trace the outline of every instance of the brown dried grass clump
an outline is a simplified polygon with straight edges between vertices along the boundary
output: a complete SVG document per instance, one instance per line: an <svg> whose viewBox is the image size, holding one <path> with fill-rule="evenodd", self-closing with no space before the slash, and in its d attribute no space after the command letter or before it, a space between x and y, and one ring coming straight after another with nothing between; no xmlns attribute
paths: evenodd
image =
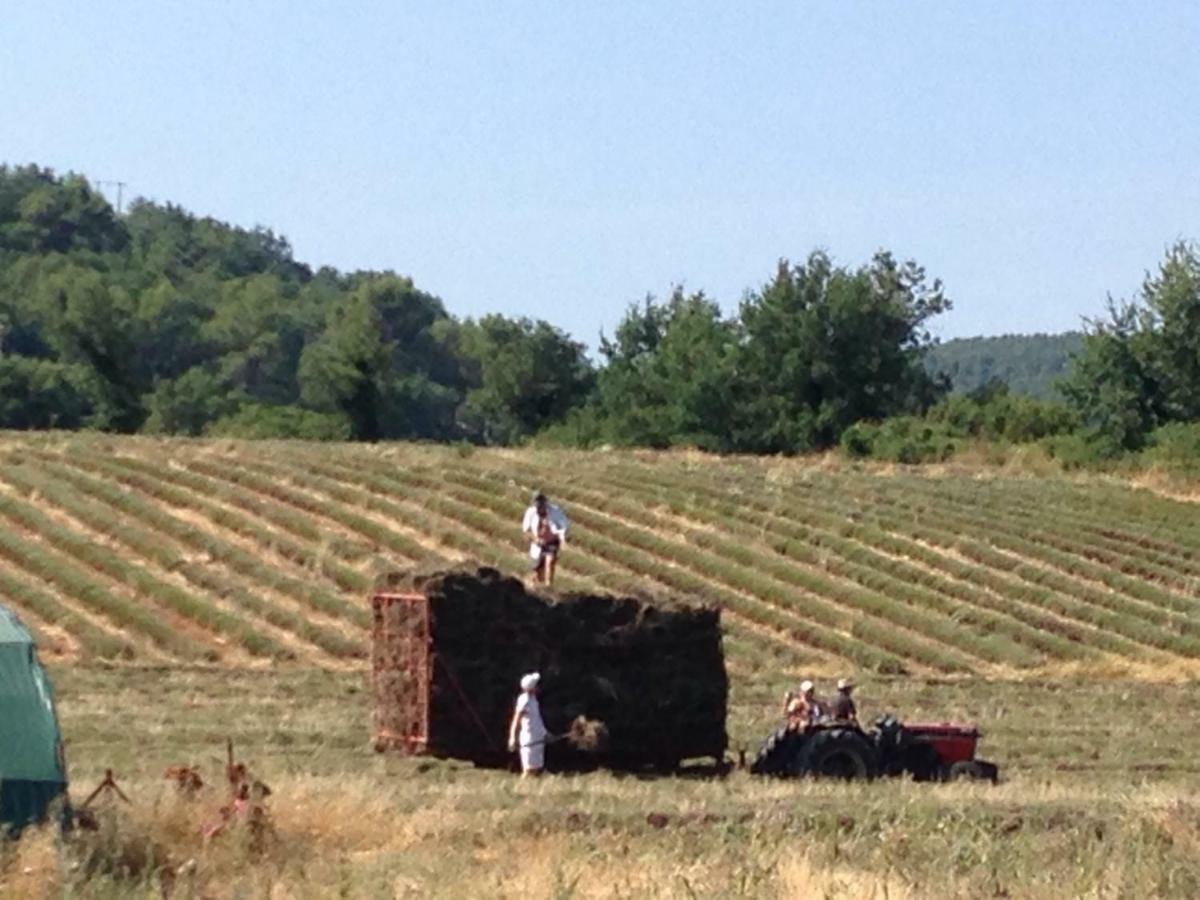
<svg viewBox="0 0 1200 900"><path fill-rule="evenodd" d="M604 751L608 743L608 730L604 723L596 720L587 719L583 716L578 716L572 722L566 736L571 745L584 752L595 753Z"/></svg>

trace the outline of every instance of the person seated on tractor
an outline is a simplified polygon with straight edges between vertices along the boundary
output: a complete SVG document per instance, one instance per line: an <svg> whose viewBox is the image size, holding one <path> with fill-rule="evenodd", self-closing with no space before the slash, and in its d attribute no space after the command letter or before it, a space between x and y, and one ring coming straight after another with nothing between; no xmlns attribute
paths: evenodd
<svg viewBox="0 0 1200 900"><path fill-rule="evenodd" d="M832 705L831 717L836 721L849 723L857 726L858 722L856 705L851 695L855 686L852 680L843 678L838 680L837 687L838 694Z"/></svg>
<svg viewBox="0 0 1200 900"><path fill-rule="evenodd" d="M795 731L803 731L815 724L823 717L824 711L822 706L815 696L815 687L812 681L806 680L801 683L798 695L790 691L785 694L784 703L784 713L788 728Z"/></svg>

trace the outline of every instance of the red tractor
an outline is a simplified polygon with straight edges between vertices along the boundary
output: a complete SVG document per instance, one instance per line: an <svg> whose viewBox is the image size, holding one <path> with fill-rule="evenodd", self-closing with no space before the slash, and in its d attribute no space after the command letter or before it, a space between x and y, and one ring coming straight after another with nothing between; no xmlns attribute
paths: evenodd
<svg viewBox="0 0 1200 900"><path fill-rule="evenodd" d="M997 782L998 766L975 758L977 742L981 734L976 726L945 723L902 723L892 716L884 716L877 720L873 728L866 731L852 723L827 721L803 730L781 727L766 740L750 768L751 773L781 777L805 776L871 779L880 776L909 776L918 781L944 781L970 778Z"/></svg>

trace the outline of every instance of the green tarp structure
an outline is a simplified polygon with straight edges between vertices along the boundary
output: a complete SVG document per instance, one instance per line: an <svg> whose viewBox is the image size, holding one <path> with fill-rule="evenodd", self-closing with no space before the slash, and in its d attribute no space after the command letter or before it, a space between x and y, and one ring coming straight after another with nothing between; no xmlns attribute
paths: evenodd
<svg viewBox="0 0 1200 900"><path fill-rule="evenodd" d="M67 781L60 733L50 683L38 659L33 637L11 611L0 604L0 830L17 830L45 818L52 802L65 791Z"/></svg>

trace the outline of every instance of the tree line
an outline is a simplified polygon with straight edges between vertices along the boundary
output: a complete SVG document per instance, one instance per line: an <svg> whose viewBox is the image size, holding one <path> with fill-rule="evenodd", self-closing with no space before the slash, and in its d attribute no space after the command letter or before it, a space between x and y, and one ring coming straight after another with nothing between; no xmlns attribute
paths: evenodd
<svg viewBox="0 0 1200 900"><path fill-rule="evenodd" d="M295 259L287 241L269 230L236 228L173 206L138 200L120 217L84 178L32 167L0 168L0 428L89 428L128 433L374 440L417 439L508 443L521 440L562 417L592 391L596 375L583 346L546 323L494 316L463 320L450 317L441 301L395 273L315 270Z"/></svg>
<svg viewBox="0 0 1200 900"><path fill-rule="evenodd" d="M137 200L121 215L84 178L28 166L0 168L0 428L93 429L129 433L364 440L407 439L509 445L533 439L576 446L691 446L719 452L794 453L839 446L856 455L930 459L962 439L1074 441L1075 452L1104 456L1145 448L1164 427L1200 418L1200 261L1193 245L1179 244L1132 302L1111 305L1107 317L1089 324L1056 401L1017 396L992 379L967 396L949 396L949 375L931 360L930 321L951 307L940 283L915 263L881 252L862 266L840 266L821 250L796 263L785 261L728 316L712 298L680 289L631 306L592 362L582 344L548 322L497 315L458 319L438 299L395 272L316 270L294 258L289 242L265 228L238 228L170 205Z"/></svg>

